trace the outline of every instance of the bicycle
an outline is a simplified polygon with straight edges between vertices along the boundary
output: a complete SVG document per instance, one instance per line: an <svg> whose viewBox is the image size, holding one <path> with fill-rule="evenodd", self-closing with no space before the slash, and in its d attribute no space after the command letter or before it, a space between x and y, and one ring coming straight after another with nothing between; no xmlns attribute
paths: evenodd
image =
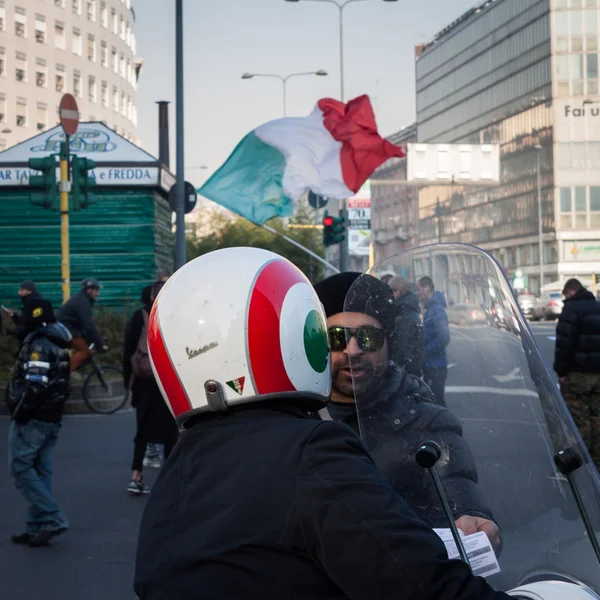
<svg viewBox="0 0 600 600"><path fill-rule="evenodd" d="M81 367L90 364L93 370L84 380L82 391L83 399L87 407L96 414L114 414L125 406L129 397L129 391L123 382L123 374L121 369L115 365L101 365L94 358L93 352ZM89 348L92 353L95 345L91 344Z"/></svg>

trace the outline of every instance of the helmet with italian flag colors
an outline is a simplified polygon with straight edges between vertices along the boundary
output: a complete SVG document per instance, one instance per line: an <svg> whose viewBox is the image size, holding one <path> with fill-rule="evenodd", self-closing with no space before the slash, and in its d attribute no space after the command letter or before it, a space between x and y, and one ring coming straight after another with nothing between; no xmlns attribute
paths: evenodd
<svg viewBox="0 0 600 600"><path fill-rule="evenodd" d="M268 251L255 248L230 248L215 251L195 259L176 272L163 287L153 306L148 325L148 348L153 371L164 398L180 426L189 417L202 412L220 411L240 404L282 398L297 401L311 407L321 407L327 402L331 388L331 368L325 314L314 289L303 273L287 259Z"/></svg>

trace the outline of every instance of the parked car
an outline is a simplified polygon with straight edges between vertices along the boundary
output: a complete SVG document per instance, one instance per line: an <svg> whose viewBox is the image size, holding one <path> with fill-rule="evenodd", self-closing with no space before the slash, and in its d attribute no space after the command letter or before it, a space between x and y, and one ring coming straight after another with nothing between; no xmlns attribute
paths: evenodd
<svg viewBox="0 0 600 600"><path fill-rule="evenodd" d="M557 319L561 313L563 308L562 292L543 292L534 305L532 320L547 319L545 320Z"/></svg>
<svg viewBox="0 0 600 600"><path fill-rule="evenodd" d="M462 326L477 325L482 325L488 323L488 318L484 310L473 305L469 304L456 304L446 308L449 323L458 324Z"/></svg>
<svg viewBox="0 0 600 600"><path fill-rule="evenodd" d="M534 315L534 309L535 303L539 300L536 296L532 294L520 294L517 299L522 312L527 319L533 319Z"/></svg>

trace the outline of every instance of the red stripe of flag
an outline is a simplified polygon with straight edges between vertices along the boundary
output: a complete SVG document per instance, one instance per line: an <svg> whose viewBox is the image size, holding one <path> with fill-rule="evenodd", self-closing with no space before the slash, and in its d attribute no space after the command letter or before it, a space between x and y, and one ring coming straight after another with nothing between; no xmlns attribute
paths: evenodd
<svg viewBox="0 0 600 600"><path fill-rule="evenodd" d="M402 158L406 155L401 148L390 143L379 135L374 113L368 95L363 95L345 104L334 99L323 99L318 102L318 106L323 114L325 127L336 141L341 142L342 146L340 158L344 183L352 192L357 192L377 168L392 157Z"/></svg>
<svg viewBox="0 0 600 600"><path fill-rule="evenodd" d="M176 417L192 409L186 393L181 384L166 348L158 321L157 308L155 304L150 315L148 326L148 347L159 379L168 399L168 403Z"/></svg>

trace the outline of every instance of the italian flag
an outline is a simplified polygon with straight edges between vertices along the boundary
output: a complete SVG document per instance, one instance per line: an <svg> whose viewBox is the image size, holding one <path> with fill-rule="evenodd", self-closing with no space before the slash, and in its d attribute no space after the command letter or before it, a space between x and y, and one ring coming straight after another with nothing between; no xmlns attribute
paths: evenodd
<svg viewBox="0 0 600 600"><path fill-rule="evenodd" d="M375 169L392 157L401 157L405 155L401 148L390 143L378 134L374 113L368 96L363 95L345 104L332 99L321 99L309 116L300 118L284 118L263 124L247 135L238 145L224 164L198 191L203 196L258 224L276 216L283 217L293 215L294 203L308 191L336 200L343 200L355 195Z"/></svg>

